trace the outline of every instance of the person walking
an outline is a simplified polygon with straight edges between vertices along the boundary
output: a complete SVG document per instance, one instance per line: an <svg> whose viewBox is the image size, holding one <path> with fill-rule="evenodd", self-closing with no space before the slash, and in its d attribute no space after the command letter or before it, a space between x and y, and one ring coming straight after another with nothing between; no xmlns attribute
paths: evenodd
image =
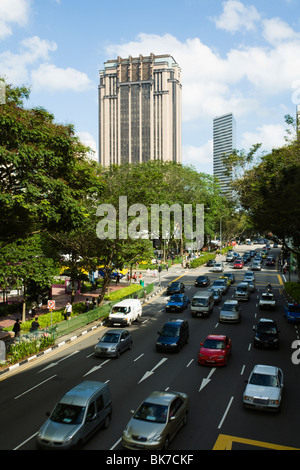
<svg viewBox="0 0 300 470"><path fill-rule="evenodd" d="M38 317L35 317L35 319L32 323L31 325L30 332L34 332L38 331L38 330L40 326L38 322Z"/></svg>
<svg viewBox="0 0 300 470"><path fill-rule="evenodd" d="M71 316L72 310L72 306L70 302L69 301L66 305L64 312L64 318L65 320L69 320Z"/></svg>
<svg viewBox="0 0 300 470"><path fill-rule="evenodd" d="M15 334L15 338L20 336L20 333L21 327L19 319L16 319L16 321L14 325L12 330Z"/></svg>

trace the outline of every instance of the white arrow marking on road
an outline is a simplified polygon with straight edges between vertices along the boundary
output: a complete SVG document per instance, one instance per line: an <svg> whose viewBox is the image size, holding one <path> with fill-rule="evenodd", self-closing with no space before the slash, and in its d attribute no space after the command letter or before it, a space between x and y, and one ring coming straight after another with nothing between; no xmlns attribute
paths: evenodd
<svg viewBox="0 0 300 470"><path fill-rule="evenodd" d="M84 377L100 369L101 367L102 369L102 366L111 361L109 360L111 359L109 359L105 361L98 366L96 366L93 368L82 377Z"/></svg>
<svg viewBox="0 0 300 470"><path fill-rule="evenodd" d="M210 378L214 372L215 372L216 368L212 368L212 369L209 374L207 378L203 379L200 387L199 392L211 381Z"/></svg>
<svg viewBox="0 0 300 470"><path fill-rule="evenodd" d="M156 369L166 361L167 361L168 358L163 358L151 371L147 371L142 378L138 383L142 382L144 380L149 377L154 373L155 369Z"/></svg>
<svg viewBox="0 0 300 470"><path fill-rule="evenodd" d="M48 366L38 372L39 373L48 369L55 366L61 362L69 358L78 353L80 352L78 351L76 351L67 356L54 363L49 364Z"/></svg>

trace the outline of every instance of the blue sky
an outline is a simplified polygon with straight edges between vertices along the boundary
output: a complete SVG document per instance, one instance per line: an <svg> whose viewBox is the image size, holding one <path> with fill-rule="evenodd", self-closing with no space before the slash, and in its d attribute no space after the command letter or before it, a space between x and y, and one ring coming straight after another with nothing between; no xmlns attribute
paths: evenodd
<svg viewBox="0 0 300 470"><path fill-rule="evenodd" d="M300 103L300 15L299 0L171 0L145 2L130 0L101 1L97 0L0 0L0 75L5 77L10 84L31 86L31 97L27 106L43 106L54 114L57 122L73 124L82 141L97 150L98 134L98 75L106 60L143 54L171 54L182 68L183 102L182 129L183 151L183 164L193 164L197 170L212 174L212 123L215 116L233 111L237 125L237 148L248 150L254 143L261 143L264 152L285 144L286 126L284 119L285 114L296 115L296 105Z"/></svg>

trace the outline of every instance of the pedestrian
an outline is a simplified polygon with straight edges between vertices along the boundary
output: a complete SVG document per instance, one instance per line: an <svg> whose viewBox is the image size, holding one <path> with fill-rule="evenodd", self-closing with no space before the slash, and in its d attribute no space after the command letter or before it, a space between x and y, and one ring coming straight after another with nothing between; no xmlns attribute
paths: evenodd
<svg viewBox="0 0 300 470"><path fill-rule="evenodd" d="M97 301L97 305L99 308L101 301L101 295L99 294Z"/></svg>
<svg viewBox="0 0 300 470"><path fill-rule="evenodd" d="M13 330L12 330L15 334L15 338L20 336L20 330L21 328L19 319L17 319L13 327Z"/></svg>
<svg viewBox="0 0 300 470"><path fill-rule="evenodd" d="M94 310L96 307L96 300L94 296L92 300L92 306Z"/></svg>
<svg viewBox="0 0 300 470"><path fill-rule="evenodd" d="M116 280L116 284L118 284L120 280L120 275L121 274L117 273Z"/></svg>
<svg viewBox="0 0 300 470"><path fill-rule="evenodd" d="M69 301L66 305L64 312L64 318L65 320L69 320L71 316L72 310L72 306L70 302Z"/></svg>
<svg viewBox="0 0 300 470"><path fill-rule="evenodd" d="M88 312L89 310L90 302L88 298L87 298L85 302L85 311Z"/></svg>
<svg viewBox="0 0 300 470"><path fill-rule="evenodd" d="M31 316L34 317L36 312L35 311L37 305L35 301L32 301L31 306Z"/></svg>
<svg viewBox="0 0 300 470"><path fill-rule="evenodd" d="M35 320L33 321L31 325L30 332L36 332L38 330L40 326L38 322L38 317L35 317Z"/></svg>

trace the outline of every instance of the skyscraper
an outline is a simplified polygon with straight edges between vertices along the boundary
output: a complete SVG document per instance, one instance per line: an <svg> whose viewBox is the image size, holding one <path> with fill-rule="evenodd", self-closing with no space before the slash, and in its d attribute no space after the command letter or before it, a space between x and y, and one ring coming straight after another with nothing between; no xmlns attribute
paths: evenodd
<svg viewBox="0 0 300 470"><path fill-rule="evenodd" d="M236 131L236 125L234 117L232 113L231 113L216 117L213 121L213 171L214 175L219 181L223 193L230 194L231 190L230 186L231 176L225 175L225 167L223 163L223 156L226 154L230 154L235 149Z"/></svg>
<svg viewBox="0 0 300 470"><path fill-rule="evenodd" d="M146 57L142 56L123 59L119 57L115 60L105 61L104 70L100 70L99 101L99 161L101 165L108 166L112 164L139 163L151 160L172 161L181 163L182 159L181 144L181 70L172 56L168 55L151 55Z"/></svg>

